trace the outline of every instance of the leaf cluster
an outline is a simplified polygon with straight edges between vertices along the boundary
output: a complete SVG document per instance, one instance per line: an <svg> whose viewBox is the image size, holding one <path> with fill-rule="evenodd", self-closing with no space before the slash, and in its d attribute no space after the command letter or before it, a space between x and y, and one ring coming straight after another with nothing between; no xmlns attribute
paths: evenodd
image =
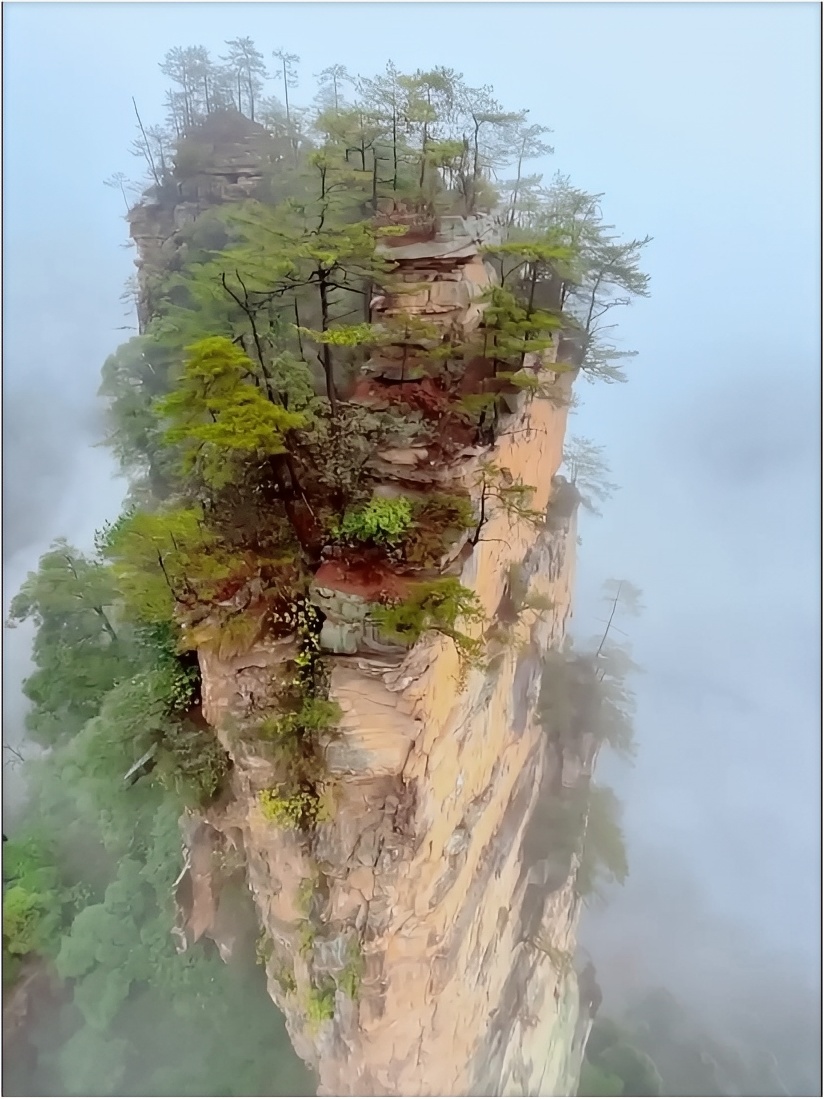
<svg viewBox="0 0 824 1099"><path fill-rule="evenodd" d="M483 612L477 596L453 577L445 577L435 580L416 583L407 598L373 607L372 617L382 633L390 640L412 647L427 631L435 631L451 638L463 656L477 660L481 644L459 628L459 624L480 624L483 620Z"/></svg>
<svg viewBox="0 0 824 1099"><path fill-rule="evenodd" d="M413 522L413 506L411 501L405 496L391 497L375 496L365 505L358 508L348 509L340 523L334 527L332 536L344 543L355 544L363 543L386 546L396 546L403 540Z"/></svg>

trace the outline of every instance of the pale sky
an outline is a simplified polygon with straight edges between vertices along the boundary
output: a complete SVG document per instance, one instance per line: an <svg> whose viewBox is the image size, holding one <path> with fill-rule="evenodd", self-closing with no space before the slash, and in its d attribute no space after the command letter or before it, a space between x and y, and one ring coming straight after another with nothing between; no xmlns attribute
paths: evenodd
<svg viewBox="0 0 824 1099"><path fill-rule="evenodd" d="M819 4L243 4L4 4L6 602L50 539L60 533L87 544L96 525L115 514L120 496L104 451L88 449L97 432L93 400L103 359L128 333L119 295L132 268L119 196L101 183L115 171L141 174L127 150L133 134L132 95L146 120L159 119L165 83L157 64L171 46L203 44L219 55L227 38L249 35L266 54L279 47L301 55L302 93L310 99L311 74L336 61L367 76L391 59L403 70L449 64L473 83L491 83L502 103L552 127L555 155L540 166L604 197L604 214L627 236L654 236L646 257L653 295L621 316L621 343L639 351L626 386L580 387L585 400L570 429L606 446L620 491L599 521L584 520L576 627L584 636L597 631L595 598L604 577L627 577L643 589L646 613L628 628L645 675L637 683L639 759L632 772L617 771L638 882L662 864L695 883L707 908L812 961L818 954L820 897L819 548ZM11 651L7 677L19 674L20 655ZM624 903L641 897L629 879Z"/></svg>

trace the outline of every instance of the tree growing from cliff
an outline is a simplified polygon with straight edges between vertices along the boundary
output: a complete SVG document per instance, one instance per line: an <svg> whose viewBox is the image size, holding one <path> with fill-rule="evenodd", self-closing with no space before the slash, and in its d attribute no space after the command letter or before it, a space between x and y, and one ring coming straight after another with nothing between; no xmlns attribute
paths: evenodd
<svg viewBox="0 0 824 1099"><path fill-rule="evenodd" d="M459 125L460 136L465 152L455 174L457 187L463 198L463 212L468 215L474 214L481 208L494 205L498 195L487 185L499 169L510 161L512 149L511 141L512 129L524 123L526 111L505 111L493 95L491 85L475 89L461 83L455 91L460 120Z"/></svg>
<svg viewBox="0 0 824 1099"><path fill-rule="evenodd" d="M193 125L199 114L200 69L203 62L202 47L173 47L166 54L159 66L162 74L172 80L177 86L177 92L170 104L174 110L173 119L177 133L182 134Z"/></svg>
<svg viewBox="0 0 824 1099"><path fill-rule="evenodd" d="M225 68L213 62L207 49L202 46L174 47L168 51L160 65L161 72L173 81L174 87L166 93L167 125L177 138L183 137L212 112L233 105L237 87L243 89L246 70L238 67L240 49L235 47L230 54L232 60ZM249 43L250 56L254 56L255 51L250 39L238 39L237 42ZM243 102L239 99L237 105L238 110L243 110Z"/></svg>
<svg viewBox="0 0 824 1099"><path fill-rule="evenodd" d="M610 645L602 647L597 657L593 649L578 651L569 640L562 649L549 651L545 660L537 711L540 722L550 740L577 754L585 750L586 740L590 741L589 753L594 757L601 745L606 744L621 757L630 761L634 754L634 724L635 698L629 682L631 676L639 671L625 646Z"/></svg>
<svg viewBox="0 0 824 1099"><path fill-rule="evenodd" d="M255 384L256 369L248 355L225 337L211 337L191 346L178 387L156 404L158 414L168 421L167 437L170 443L183 445L183 473L195 473L208 487L219 488L238 477L239 463L251 460L267 462L287 453L286 435L305 425L305 418L262 394Z"/></svg>
<svg viewBox="0 0 824 1099"><path fill-rule="evenodd" d="M625 841L621 824L621 805L613 790L609 787L591 783L587 792L586 822L581 856L577 874L576 887L580 894L591 902L603 903L606 897L605 890L612 884L623 885L629 873Z"/></svg>
<svg viewBox="0 0 824 1099"><path fill-rule="evenodd" d="M144 160L149 172L149 182L154 185L156 196L163 194L172 177L172 150L171 135L163 126L145 126L133 97L132 102L137 122L138 133L130 146L131 154Z"/></svg>
<svg viewBox="0 0 824 1099"><path fill-rule="evenodd" d="M525 118L521 118L513 125L511 137L516 157L515 165L516 171L515 178L505 183L504 188L509 191L508 208L506 219L508 226L515 227L526 212L533 211L538 200L538 190L542 176L538 174L524 175L524 165L526 161L554 154L554 148L543 140L544 136L552 132L548 127L536 124L528 124Z"/></svg>
<svg viewBox="0 0 824 1099"><path fill-rule="evenodd" d="M553 334L562 324L556 315L528 304L522 305L515 295L502 286L495 286L483 294L486 306L480 331L482 341L481 354L493 361L495 375L501 374L501 367L509 367L510 371L522 369L527 355L540 355L552 348L554 341Z"/></svg>
<svg viewBox="0 0 824 1099"><path fill-rule="evenodd" d="M104 186L108 187L114 190L118 190L121 194L126 212L130 210L132 204L127 194L127 187L131 190L135 189L135 184L127 177L126 173L121 171L114 173L104 181Z"/></svg>
<svg viewBox="0 0 824 1099"><path fill-rule="evenodd" d="M563 265L548 269L538 276L535 299L546 307L563 310L573 327L579 329L584 373L590 380L626 381L621 364L633 353L617 351L607 335L616 326L607 322L612 309L628 306L635 297L646 297L649 293L649 276L640 271L642 252L651 241L650 236L623 241L614 234L614 226L604 223L601 205L602 195L588 193L572 185L568 177L557 172L549 188L538 188L539 201L522 217L523 229L548 233L569 249L569 259Z"/></svg>
<svg viewBox="0 0 824 1099"><path fill-rule="evenodd" d="M389 147L391 170L391 189L393 193L398 190L405 147L403 137L406 121L405 111L408 89L401 84L399 70L389 61L383 73L372 78L358 78L357 88L364 113L381 127Z"/></svg>
<svg viewBox="0 0 824 1099"><path fill-rule="evenodd" d="M414 128L419 131L418 146L418 163L417 182L422 197L432 197L426 185L428 169L438 166L439 155L436 149L442 144L439 139L439 133L454 106L456 81L454 72L441 67L427 71L418 70L410 76L400 75L397 82L407 95L406 113L408 131ZM460 155L456 147L452 155Z"/></svg>
<svg viewBox="0 0 824 1099"><path fill-rule="evenodd" d="M273 51L272 55L278 63L279 74L283 90L287 125L291 127L293 121L289 95L289 90L296 88L298 83L297 66L300 61L300 57L281 49Z"/></svg>
<svg viewBox="0 0 824 1099"><path fill-rule="evenodd" d="M473 546L484 539L484 530L495 509L501 509L512 524L524 522L534 527L541 525L544 520L543 513L531 506L535 488L512 476L508 470L487 461L481 464L476 486L479 491L479 508L478 523L472 541Z"/></svg>
<svg viewBox="0 0 824 1099"><path fill-rule="evenodd" d="M608 480L610 468L604 456L604 448L596 445L592 440L579 436L571 436L565 443L564 450L563 469L571 482L579 492L581 504L595 516L602 515L597 505L608 501L620 487Z"/></svg>
<svg viewBox="0 0 824 1099"><path fill-rule="evenodd" d="M343 93L345 86L352 85L353 79L344 65L336 63L323 69L315 77L319 85L319 97L322 108L331 107L335 112L339 111L344 104Z"/></svg>
<svg viewBox="0 0 824 1099"><path fill-rule="evenodd" d="M226 41L229 52L223 59L234 78L237 90L238 102L238 110L243 111L245 102L251 120L255 122L255 110L258 99L263 88L263 82L266 75L266 67L263 54L256 48L252 39L248 37L241 37Z"/></svg>
<svg viewBox="0 0 824 1099"><path fill-rule="evenodd" d="M309 327L301 324L299 302L308 300L308 308L318 316L319 354L332 414L336 416L338 400L333 330L352 333L352 326L340 326L353 297L364 297L373 281L386 276L390 265L376 253L380 231L367 220L352 220L352 210L357 204L359 180L334 153L322 152L312 155L309 172L312 188L308 201L273 210L260 206L250 206L235 219L245 238L243 245L226 257L231 263L227 276L260 287L259 301L285 301L297 306L298 329Z"/></svg>
<svg viewBox="0 0 824 1099"><path fill-rule="evenodd" d="M639 588L626 579L607 579L603 585L603 601L608 605L608 616L605 622L605 629L595 654L597 658L604 652L611 629L618 629L616 622L616 616L621 612L635 618L642 612L643 608L641 601L642 594Z"/></svg>
<svg viewBox="0 0 824 1099"><path fill-rule="evenodd" d="M124 514L116 523L105 526L98 539L100 550L109 562L123 600L135 621L145 624L163 624L172 622L176 604L207 602L219 583L229 577L237 566L237 561L227 558L214 534L207 529L199 508L174 508L151 513L140 511Z"/></svg>
<svg viewBox="0 0 824 1099"><path fill-rule="evenodd" d="M106 400L106 435L104 441L113 451L123 470L134 484L145 479L153 491L161 497L169 491L174 478L177 455L164 441L162 429L153 410L153 404L167 389L168 356L152 336L138 336L121 345L104 363L99 395Z"/></svg>
<svg viewBox="0 0 824 1099"><path fill-rule="evenodd" d="M635 1045L632 1034L613 1020L599 1017L594 1024L586 1049L586 1059L582 1068L579 1096L615 1095L622 1096L658 1096L664 1093L662 1078L653 1061Z"/></svg>

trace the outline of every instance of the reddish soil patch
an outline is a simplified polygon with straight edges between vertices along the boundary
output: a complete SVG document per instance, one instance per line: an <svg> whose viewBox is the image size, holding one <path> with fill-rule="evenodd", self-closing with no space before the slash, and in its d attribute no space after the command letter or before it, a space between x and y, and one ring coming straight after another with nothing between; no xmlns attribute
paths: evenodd
<svg viewBox="0 0 824 1099"><path fill-rule="evenodd" d="M315 583L319 586L358 596L371 602L406 598L414 581L391 570L385 563L369 562L351 563L331 561L323 564L315 575Z"/></svg>
<svg viewBox="0 0 824 1099"><path fill-rule="evenodd" d="M450 400L449 395L441 383L435 378L428 377L423 379L406 382L388 383L378 379L360 378L357 383L352 394L352 400L380 399L392 404L404 405L414 411L418 411L428 418L438 420L449 410Z"/></svg>
<svg viewBox="0 0 824 1099"><path fill-rule="evenodd" d="M516 388L506 381L492 377L493 366L491 361L483 358L472 359L459 383L458 395L447 390L443 379L432 377L401 383L388 383L379 379L359 378L350 399L357 401L379 400L419 412L436 427L434 438L422 443L428 448L430 461L447 462L458 450L473 446L478 442L478 429L472 418L455 408L456 397L486 392L516 392Z"/></svg>
<svg viewBox="0 0 824 1099"><path fill-rule="evenodd" d="M240 591L250 578L251 573L235 574L221 582L216 588L212 597L212 601L216 603L227 602L235 597Z"/></svg>

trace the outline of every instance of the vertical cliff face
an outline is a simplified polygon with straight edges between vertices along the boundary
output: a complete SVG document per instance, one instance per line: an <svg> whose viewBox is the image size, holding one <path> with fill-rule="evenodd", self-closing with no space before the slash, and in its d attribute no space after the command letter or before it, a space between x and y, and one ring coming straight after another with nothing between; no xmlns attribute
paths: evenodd
<svg viewBox="0 0 824 1099"><path fill-rule="evenodd" d="M249 699L276 683L290 654L289 644L261 644L229 661L202 649L204 713L235 760L232 801L209 816L210 825L242 846L270 953L266 963L271 993L286 1015L296 1049L319 1073L322 1094L569 1094L574 1087L580 1053L577 986L572 964L577 908L571 880L549 893L548 867L552 852L527 843L530 822L541 799L551 795L556 765L533 718L544 650L560 642L570 610L575 538L573 517L536 535L526 524L516 527L504 513L495 517L461 569L461 580L479 593L490 620L506 598L512 566L552 609L519 614L505 642L490 639L490 669L463 672L453 644L443 637L423 640L402 658L368 651L332 658L331 693L345 716L325 749L334 802L332 821L319 825L313 843L274 827L262 814L257 795L276 780L276 768L261 751L232 732ZM510 438L496 447L495 458L512 470L547 470L539 490L546 504L552 491L551 471L559 462L564 416L545 402L535 402L512 417ZM312 1019L321 1004L330 992L335 1006L330 1019Z"/></svg>
<svg viewBox="0 0 824 1099"><path fill-rule="evenodd" d="M297 638L260 634L238 650L203 641L199 647L203 713L233 761L231 788L210 811L185 821L186 867L178 883L181 946L209 934L226 955L237 932L221 898L231 877L243 872L256 902L262 934L259 947L272 997L284 1013L296 1051L317 1071L321 1095L566 1095L574 1093L588 1024L573 963L578 908L572 863L560 878L542 811L591 761L566 758L535 720L544 656L561 645L572 607L576 538L574 489L557 475L562 458L570 375L551 370L557 348L533 363L552 399L512 390L505 397L509 411L486 446L464 445L456 436L384 447L369 463L377 495L466 490L482 523L478 536L462 533L430 575L453 576L478 595L485 619L480 658L469 662L447 635L427 632L410 650L386 639L372 613L381 596L405 583L390 570L361 572L330 556L316 573L309 597L324 617L319 640L329 664L329 696L343 714L333 733L321 736L326 817L309 833L277 826L263 813L260 794L278 784L278 755L254 733L254 715L278 700L287 687L297 653ZM372 320L388 315L420 318L420 339L376 354L356 380L350 400L379 410L400 397L413 407L439 398L424 365L441 338L463 336L481 321L480 294L495 276L482 258L481 243L495 228L490 222L455 219L434 231L410 232L389 250L397 271L391 292L375 294ZM530 516L506 505L506 485L531 485ZM153 261L145 242L157 240L143 213L132 220L143 264ZM482 360L472 384L484 381ZM170 226L183 215L166 211Z"/></svg>

